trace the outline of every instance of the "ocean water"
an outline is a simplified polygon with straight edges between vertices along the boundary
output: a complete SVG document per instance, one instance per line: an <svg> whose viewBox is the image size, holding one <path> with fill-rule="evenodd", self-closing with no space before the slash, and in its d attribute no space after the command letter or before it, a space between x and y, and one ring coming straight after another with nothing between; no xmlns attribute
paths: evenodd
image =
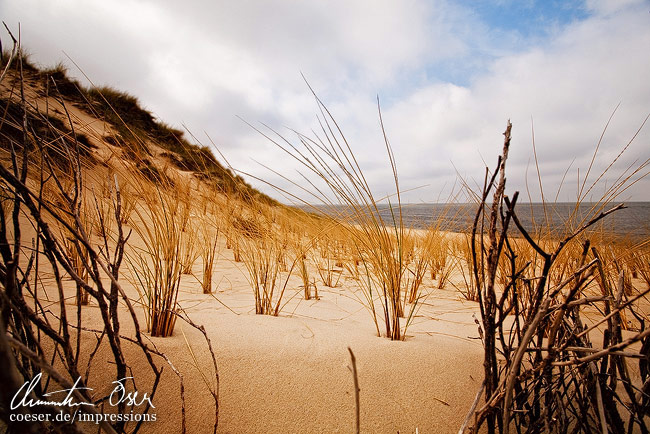
<svg viewBox="0 0 650 434"><path fill-rule="evenodd" d="M618 203L609 204L602 209L596 203L582 203L578 206L574 203L554 203L545 205L541 203L518 203L515 209L517 215L523 226L531 233L540 228L550 227L555 235L562 236L568 232L576 229L599 213L617 205ZM465 231L471 228L477 209L477 204L404 204L402 208L402 218L406 227L415 228L427 228L439 221L440 229L455 232ZM623 204L627 207L607 216L591 228L592 231L602 231L622 238L626 237L636 239L650 238L650 202L631 202ZM345 215L346 206L331 207L321 206L319 210L326 214L333 215ZM388 225L392 220L391 211L389 205L379 205L380 214ZM512 229L517 230L512 222Z"/></svg>

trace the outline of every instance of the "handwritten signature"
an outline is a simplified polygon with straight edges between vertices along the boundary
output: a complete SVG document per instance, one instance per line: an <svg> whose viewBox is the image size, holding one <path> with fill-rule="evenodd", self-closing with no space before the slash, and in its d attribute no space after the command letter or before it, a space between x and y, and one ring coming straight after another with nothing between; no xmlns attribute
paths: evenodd
<svg viewBox="0 0 650 434"><path fill-rule="evenodd" d="M65 398L61 401L36 399L32 397L42 378L42 374L40 372L30 380L24 383L13 396L10 405L11 411L21 407L32 407L44 405L49 406L66 407L95 406L95 404L83 401L77 402L73 400L76 391L94 389L87 387L79 387L81 378L79 376L71 388L48 392L43 395L43 397L50 397L59 394L65 394ZM155 407L147 393L143 393L140 398L137 391L127 392L125 385L125 381L134 377L126 377L112 382L115 386L108 398L111 406L116 406L123 403L129 406L139 406L143 404L147 404L153 408Z"/></svg>

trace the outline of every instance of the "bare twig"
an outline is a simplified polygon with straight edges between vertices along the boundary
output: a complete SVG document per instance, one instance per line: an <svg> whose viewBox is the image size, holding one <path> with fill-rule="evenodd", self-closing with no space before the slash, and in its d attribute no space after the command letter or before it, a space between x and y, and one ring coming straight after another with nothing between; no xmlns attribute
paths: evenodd
<svg viewBox="0 0 650 434"><path fill-rule="evenodd" d="M351 365L350 369L353 375L354 388L355 402L355 433L359 434L360 430L360 399L359 394L360 390L359 385L357 372L356 359L354 354L350 347L347 348L349 352L351 361Z"/></svg>

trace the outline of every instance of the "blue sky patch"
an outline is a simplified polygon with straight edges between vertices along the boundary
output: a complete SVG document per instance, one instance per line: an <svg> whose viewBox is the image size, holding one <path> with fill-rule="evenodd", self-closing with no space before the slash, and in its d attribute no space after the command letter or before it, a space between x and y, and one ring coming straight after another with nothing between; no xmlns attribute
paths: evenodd
<svg viewBox="0 0 650 434"><path fill-rule="evenodd" d="M535 39L547 37L553 30L571 23L588 18L589 14L583 1L537 0L461 0L461 4L476 13L491 29L500 30L506 32L517 31L524 39Z"/></svg>

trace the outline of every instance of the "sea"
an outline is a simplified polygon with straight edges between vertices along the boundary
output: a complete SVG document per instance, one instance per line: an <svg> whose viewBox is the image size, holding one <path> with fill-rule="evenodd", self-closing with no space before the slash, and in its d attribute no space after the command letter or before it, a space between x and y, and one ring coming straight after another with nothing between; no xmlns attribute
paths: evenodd
<svg viewBox="0 0 650 434"><path fill-rule="evenodd" d="M518 203L515 209L518 218L525 229L531 233L550 229L555 236L560 237L578 228L602 212L615 207L618 203L603 204L583 202L579 204L563 202L565 203ZM462 203L444 204L418 203L418 204L402 204L402 217L405 227L421 229L437 226L440 230L459 232L470 230L478 208L477 204ZM625 207L610 214L591 227L591 231L606 233L622 239L641 240L650 239L650 202L623 202ZM348 214L346 206L323 206L315 206L321 212L328 215L338 217ZM398 211L393 204L393 212L388 204L378 205L379 213L386 224L391 224L393 213L397 217ZM511 229L516 230L513 223ZM313 206L308 209L314 211Z"/></svg>

